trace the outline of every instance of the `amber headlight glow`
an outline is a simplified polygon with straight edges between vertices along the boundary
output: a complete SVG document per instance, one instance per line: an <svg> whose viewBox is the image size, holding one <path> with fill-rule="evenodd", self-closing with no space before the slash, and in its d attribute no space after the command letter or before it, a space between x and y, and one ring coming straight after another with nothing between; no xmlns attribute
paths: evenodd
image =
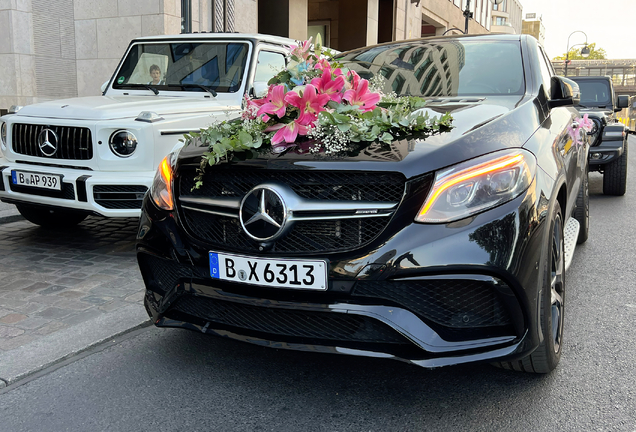
<svg viewBox="0 0 636 432"><path fill-rule="evenodd" d="M504 203L517 197L529 187L534 178L536 167L536 159L531 153L521 149L516 149L496 152L454 166L437 173L434 184L415 221L425 223L447 223L467 217Z"/></svg>
<svg viewBox="0 0 636 432"><path fill-rule="evenodd" d="M132 155L135 151L138 144L138 140L132 132L125 130L120 130L113 133L109 139L109 144L112 152L116 155L120 157L128 157Z"/></svg>
<svg viewBox="0 0 636 432"><path fill-rule="evenodd" d="M150 193L155 204L161 209L171 211L174 207L172 188L173 171L172 160L173 155L169 154L160 163L154 178Z"/></svg>

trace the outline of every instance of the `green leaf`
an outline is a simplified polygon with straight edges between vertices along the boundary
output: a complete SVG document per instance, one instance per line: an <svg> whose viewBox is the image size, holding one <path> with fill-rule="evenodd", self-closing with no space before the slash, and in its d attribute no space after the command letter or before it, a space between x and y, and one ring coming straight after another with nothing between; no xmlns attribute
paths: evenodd
<svg viewBox="0 0 636 432"><path fill-rule="evenodd" d="M319 113L319 121L321 125L331 125L336 124L336 122L332 114L326 111L323 111Z"/></svg>
<svg viewBox="0 0 636 432"><path fill-rule="evenodd" d="M336 122L337 123L349 123L350 121L350 117L346 115L342 114L340 114L336 112L336 113L331 114L334 119Z"/></svg>
<svg viewBox="0 0 636 432"><path fill-rule="evenodd" d="M351 125L347 123L342 123L344 124L339 124L337 125L338 129L344 132L348 131L351 127Z"/></svg>
<svg viewBox="0 0 636 432"><path fill-rule="evenodd" d="M252 136L248 133L244 131L240 131L238 134L238 139L243 146L249 146L249 145L253 140Z"/></svg>
<svg viewBox="0 0 636 432"><path fill-rule="evenodd" d="M393 137L390 133L386 132L384 132L380 138L381 141L390 144L393 140L394 139Z"/></svg>

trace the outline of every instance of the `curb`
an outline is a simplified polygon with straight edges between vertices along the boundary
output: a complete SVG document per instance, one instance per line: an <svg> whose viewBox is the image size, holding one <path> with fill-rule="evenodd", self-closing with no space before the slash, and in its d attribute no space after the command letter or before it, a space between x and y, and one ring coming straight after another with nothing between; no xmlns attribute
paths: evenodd
<svg viewBox="0 0 636 432"><path fill-rule="evenodd" d="M5 224L20 221L25 220L23 216L22 215L18 213L19 214L1 215L0 216L0 224Z"/></svg>
<svg viewBox="0 0 636 432"><path fill-rule="evenodd" d="M118 310L100 316L85 323L64 329L20 347L0 354L0 389L10 386L36 373L88 350L110 339L121 336L132 331L152 325L144 308L141 304L132 304Z"/></svg>

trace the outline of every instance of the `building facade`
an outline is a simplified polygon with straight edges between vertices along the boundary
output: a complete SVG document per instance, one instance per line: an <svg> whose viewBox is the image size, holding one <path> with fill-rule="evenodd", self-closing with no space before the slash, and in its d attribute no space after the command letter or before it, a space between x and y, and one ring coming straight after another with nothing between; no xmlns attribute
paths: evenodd
<svg viewBox="0 0 636 432"><path fill-rule="evenodd" d="M503 0L502 4L492 4L492 21L490 29L492 33L521 34L522 28L522 6L519 0Z"/></svg>
<svg viewBox="0 0 636 432"><path fill-rule="evenodd" d="M47 100L99 94L101 85L110 78L132 38L143 36L177 34L183 32L218 32L267 33L302 40L320 33L325 44L335 49L342 51L378 43L443 34L454 28L464 31L465 18L463 14L469 0L4 0L0 4L0 113L12 105L26 105ZM489 33L494 13L491 0L470 0L470 9L473 15L469 22L469 34ZM508 18L517 16L507 8L518 5L518 0L504 0L505 10L498 8Z"/></svg>
<svg viewBox="0 0 636 432"><path fill-rule="evenodd" d="M542 46L545 42L545 27L542 20L541 16L537 17L536 13L529 13L525 15L525 18L522 22L522 29L521 33L531 35L537 39Z"/></svg>
<svg viewBox="0 0 636 432"><path fill-rule="evenodd" d="M421 36L428 36L441 35L454 28L459 29L462 33L465 29L465 18L463 13L466 9L467 4L467 0L422 0L421 10L422 16L422 25ZM473 18L469 20L468 34L481 34L488 33L490 30L492 7L490 0L470 0L469 8L473 14Z"/></svg>

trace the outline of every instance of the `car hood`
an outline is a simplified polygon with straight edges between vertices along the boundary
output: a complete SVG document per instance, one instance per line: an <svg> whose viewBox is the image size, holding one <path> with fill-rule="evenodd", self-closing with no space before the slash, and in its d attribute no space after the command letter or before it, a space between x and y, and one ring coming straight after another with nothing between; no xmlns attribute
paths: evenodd
<svg viewBox="0 0 636 432"><path fill-rule="evenodd" d="M585 115L583 114L588 114L588 116L593 116L599 118L611 119L614 115L614 111L611 109L604 109L596 107L590 107L588 108L577 108L580 114Z"/></svg>
<svg viewBox="0 0 636 432"><path fill-rule="evenodd" d="M514 147L521 147L540 125L535 105L531 103L531 99L521 100L518 95L492 98L442 101L428 104L423 110L432 115L448 112L453 116L452 127L450 131L426 137L416 137L395 141L390 146L377 143L354 145L354 150L346 154L330 155L309 153L301 149L293 148L281 154L263 153L255 154L244 160L244 154L234 156L231 166L240 165L253 168L286 169L334 169L392 171L399 171L410 177L431 171L498 150ZM180 163L199 166L197 159L208 149L191 145L183 148L179 154Z"/></svg>
<svg viewBox="0 0 636 432"><path fill-rule="evenodd" d="M91 120L96 121L129 118L135 118L143 111L153 111L160 115L164 115L228 110L234 102L223 100L182 97L151 96L99 96L74 98L51 101L26 106L18 112L18 116L41 117L45 118L64 119Z"/></svg>

